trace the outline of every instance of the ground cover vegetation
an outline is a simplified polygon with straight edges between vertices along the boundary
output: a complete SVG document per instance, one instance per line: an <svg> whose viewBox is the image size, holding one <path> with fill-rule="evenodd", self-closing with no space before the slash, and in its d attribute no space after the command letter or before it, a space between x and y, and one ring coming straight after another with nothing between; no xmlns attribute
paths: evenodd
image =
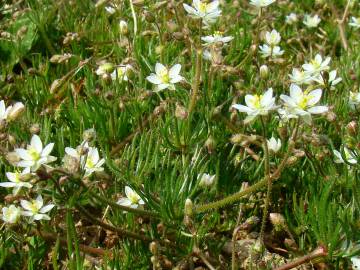
<svg viewBox="0 0 360 270"><path fill-rule="evenodd" d="M86 0L4 0L0 6L0 216L0 269L355 269L360 268L360 181L359 177L360 53L360 6L357 0L324 1L320 0L224 0L220 1Z"/></svg>

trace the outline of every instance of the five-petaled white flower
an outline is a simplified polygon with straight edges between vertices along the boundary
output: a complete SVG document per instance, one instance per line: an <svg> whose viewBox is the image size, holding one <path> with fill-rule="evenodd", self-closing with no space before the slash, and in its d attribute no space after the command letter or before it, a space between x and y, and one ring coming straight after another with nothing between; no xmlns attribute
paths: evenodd
<svg viewBox="0 0 360 270"><path fill-rule="evenodd" d="M323 74L321 74L313 79L322 86L325 86L327 85L331 88L329 89L334 89L334 85L335 86L340 82L342 81L342 78L338 77L337 79L336 75L337 77L337 71L335 70L333 70L328 73L328 77L325 81Z"/></svg>
<svg viewBox="0 0 360 270"><path fill-rule="evenodd" d="M136 208L145 204L145 203L137 193L132 189L128 186L125 186L125 193L126 197L122 198L119 199L117 203L120 205L129 207L133 208Z"/></svg>
<svg viewBox="0 0 360 270"><path fill-rule="evenodd" d="M349 100L348 102L351 108L353 109L360 104L360 92L354 92L350 91Z"/></svg>
<svg viewBox="0 0 360 270"><path fill-rule="evenodd" d="M322 94L322 90L320 89L313 90L309 92L307 91L303 92L299 86L295 84L291 84L290 89L290 96L285 95L281 95L280 98L285 102L285 106L287 106L292 114L298 115L302 117L306 123L311 123L311 114L320 114L328 111L328 106L314 106L320 101Z"/></svg>
<svg viewBox="0 0 360 270"><path fill-rule="evenodd" d="M272 137L268 140L267 141L268 149L273 152L276 153L281 149L282 144L280 139L276 139L273 137Z"/></svg>
<svg viewBox="0 0 360 270"><path fill-rule="evenodd" d="M44 205L43 199L41 195L38 195L36 199L34 200L29 201L25 200L21 200L20 203L22 207L25 211L22 211L22 215L30 217L30 223L34 220L50 220L50 217L46 214L44 214L48 212L56 205L52 204Z"/></svg>
<svg viewBox="0 0 360 270"><path fill-rule="evenodd" d="M181 69L181 65L180 64L176 64L169 69L160 63L156 63L155 68L155 73L156 74L152 73L147 78L148 81L156 85L156 91L160 91L166 89L175 90L175 84L183 80L183 77L179 75Z"/></svg>
<svg viewBox="0 0 360 270"><path fill-rule="evenodd" d="M6 172L6 175L9 181L10 182L4 182L0 183L1 188L2 187L9 188L13 188L13 195L16 195L23 187L27 188L31 188L32 184L26 181L31 177L30 169L31 168L27 167L21 173L17 172L11 173L13 172Z"/></svg>
<svg viewBox="0 0 360 270"><path fill-rule="evenodd" d="M205 46L209 46L216 43L221 43L225 44L233 40L233 37L231 36L226 36L224 37L222 32L218 31L215 31L213 35L207 36L200 38L206 43L202 44Z"/></svg>
<svg viewBox="0 0 360 270"><path fill-rule="evenodd" d="M11 205L8 207L3 207L2 210L2 220L7 223L12 224L16 224L19 219L21 215L21 210L20 208L15 206L16 205Z"/></svg>
<svg viewBox="0 0 360 270"><path fill-rule="evenodd" d="M212 175L205 173L198 175L198 179L200 179L199 185L203 187L209 187L213 185L216 175Z"/></svg>
<svg viewBox="0 0 360 270"><path fill-rule="evenodd" d="M202 19L203 22L205 26L209 26L211 24L215 23L218 17L221 16L221 11L219 8L219 1L217 0L207 3L205 1L199 0L193 0L192 5L193 6L190 6L184 3L183 6L187 13L193 18L198 19Z"/></svg>
<svg viewBox="0 0 360 270"><path fill-rule="evenodd" d="M267 31L265 35L265 40L268 45L272 47L273 47L279 44L281 40L281 36L279 32L277 32L274 28L271 32Z"/></svg>
<svg viewBox="0 0 360 270"><path fill-rule="evenodd" d="M245 102L247 106L246 106L239 104L235 104L231 106L241 112L247 113L248 115L244 121L246 123L248 123L255 119L257 116L262 115L262 116L266 115L271 111L276 109L277 107L275 104L275 97L273 97L273 90L274 89L270 88L263 94L265 95L246 95L245 98Z"/></svg>
<svg viewBox="0 0 360 270"><path fill-rule="evenodd" d="M351 150L346 147L344 147L344 155L346 162L350 163L351 164L356 164L357 162L357 160L354 154ZM333 152L336 158L334 159L335 163L345 163L344 159L340 151L334 150L333 151Z"/></svg>
<svg viewBox="0 0 360 270"><path fill-rule="evenodd" d="M261 8L266 7L275 2L277 0L251 0L250 3L252 5L258 8Z"/></svg>
<svg viewBox="0 0 360 270"><path fill-rule="evenodd" d="M349 25L357 29L360 28L360 18L352 17L351 18L351 19L349 23Z"/></svg>
<svg viewBox="0 0 360 270"><path fill-rule="evenodd" d="M286 16L285 21L286 23L290 25L296 23L298 20L298 18L296 14L294 13L290 13L290 14Z"/></svg>
<svg viewBox="0 0 360 270"><path fill-rule="evenodd" d="M99 172L104 170L105 169L101 166L105 163L105 159L100 159L98 149L94 147L89 147L88 149L88 153L85 155L81 156L81 164L83 164L85 172L84 177L88 177L89 176L94 172Z"/></svg>
<svg viewBox="0 0 360 270"><path fill-rule="evenodd" d="M321 55L319 54L317 54L314 59L313 59L308 63L303 64L302 66L305 72L312 75L316 75L320 74L321 71L328 70L329 68L329 64L331 60L331 57L327 57L323 60Z"/></svg>
<svg viewBox="0 0 360 270"><path fill-rule="evenodd" d="M318 26L318 25L321 21L320 17L316 14L314 16L306 15L305 16L303 22L308 28L314 28Z"/></svg>
<svg viewBox="0 0 360 270"><path fill-rule="evenodd" d="M264 44L259 46L260 50L260 54L261 53L263 58L270 57L275 58L279 56L283 55L284 51L278 46L276 46L272 47L266 44Z"/></svg>
<svg viewBox="0 0 360 270"><path fill-rule="evenodd" d="M313 78L312 75L297 68L293 68L292 70L292 74L289 74L290 80L291 82L300 85L305 84L309 84L314 80L314 76Z"/></svg>
<svg viewBox="0 0 360 270"><path fill-rule="evenodd" d="M54 143L50 143L43 148L43 145L39 136L34 134L31 139L30 145L28 145L26 149L20 148L15 149L16 153L21 160L17 164L17 166L22 167L30 167L31 171L36 171L41 165L50 163L56 160L57 158L53 156L49 156L54 146Z"/></svg>

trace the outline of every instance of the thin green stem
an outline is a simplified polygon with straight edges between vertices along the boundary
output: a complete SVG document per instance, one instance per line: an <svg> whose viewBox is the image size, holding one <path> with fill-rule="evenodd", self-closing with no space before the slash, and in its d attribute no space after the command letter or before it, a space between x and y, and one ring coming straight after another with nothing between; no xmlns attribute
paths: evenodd
<svg viewBox="0 0 360 270"><path fill-rule="evenodd" d="M266 137L266 127L265 122L263 117L261 117L261 121L263 136L263 146L264 150L265 166L265 178L267 181L267 190L263 215L260 233L260 240L263 242L264 233L267 219L269 204L270 204L271 196L272 180L270 174L270 159L268 145Z"/></svg>

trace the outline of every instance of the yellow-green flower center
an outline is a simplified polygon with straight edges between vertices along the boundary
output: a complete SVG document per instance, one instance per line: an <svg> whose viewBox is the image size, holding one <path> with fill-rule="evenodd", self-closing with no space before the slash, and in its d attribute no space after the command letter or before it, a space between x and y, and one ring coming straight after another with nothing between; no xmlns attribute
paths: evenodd
<svg viewBox="0 0 360 270"><path fill-rule="evenodd" d="M165 69L161 71L159 75L159 78L160 76L162 82L165 83L169 83L170 79L169 73L167 69Z"/></svg>
<svg viewBox="0 0 360 270"><path fill-rule="evenodd" d="M30 205L29 207L32 213L33 212L34 214L38 213L39 207L38 209L37 202L34 200L33 200Z"/></svg>
<svg viewBox="0 0 360 270"><path fill-rule="evenodd" d="M94 168L95 165L92 159L91 158L87 158L86 163L86 167L90 168Z"/></svg>
<svg viewBox="0 0 360 270"><path fill-rule="evenodd" d="M304 94L300 100L299 104L298 104L301 109L305 109L308 105L309 100L312 98L311 96Z"/></svg>
<svg viewBox="0 0 360 270"><path fill-rule="evenodd" d="M31 147L28 149L28 154L30 155L32 159L36 161L40 159L41 156L39 152L37 152L35 148Z"/></svg>
<svg viewBox="0 0 360 270"><path fill-rule="evenodd" d="M129 199L133 204L137 204L139 200L139 197L136 195L138 194L132 193L130 194L129 195Z"/></svg>
<svg viewBox="0 0 360 270"><path fill-rule="evenodd" d="M261 101L262 95L254 95L252 101L251 99L251 104L254 108L258 109L261 108Z"/></svg>
<svg viewBox="0 0 360 270"><path fill-rule="evenodd" d="M203 13L205 13L207 8L207 3L200 3L199 6L199 11Z"/></svg>

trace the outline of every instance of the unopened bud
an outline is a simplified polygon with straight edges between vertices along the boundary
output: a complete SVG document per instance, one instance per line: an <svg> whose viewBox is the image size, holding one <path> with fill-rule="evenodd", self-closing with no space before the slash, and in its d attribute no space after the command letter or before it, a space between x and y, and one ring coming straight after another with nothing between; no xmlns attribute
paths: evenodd
<svg viewBox="0 0 360 270"><path fill-rule="evenodd" d="M358 126L356 121L352 121L348 123L346 127L347 133L352 136L356 136L357 134L357 132Z"/></svg>
<svg viewBox="0 0 360 270"><path fill-rule="evenodd" d="M14 136L10 135L8 135L8 141L13 147L16 143L16 140Z"/></svg>
<svg viewBox="0 0 360 270"><path fill-rule="evenodd" d="M293 165L297 162L298 158L294 156L291 157L290 156L286 163L288 166L292 166Z"/></svg>
<svg viewBox="0 0 360 270"><path fill-rule="evenodd" d="M159 55L163 52L164 48L164 46L160 45L155 48L155 53Z"/></svg>
<svg viewBox="0 0 360 270"><path fill-rule="evenodd" d="M30 133L33 134L39 134L40 130L40 125L36 123L32 125L31 126L29 129Z"/></svg>
<svg viewBox="0 0 360 270"><path fill-rule="evenodd" d="M149 248L150 252L154 255L156 255L158 252L158 248L157 243L153 241L153 242L150 243Z"/></svg>
<svg viewBox="0 0 360 270"><path fill-rule="evenodd" d="M193 214L193 201L192 203L191 199L187 198L189 199L186 199L185 204L185 215L188 216L192 216Z"/></svg>
<svg viewBox="0 0 360 270"><path fill-rule="evenodd" d="M179 104L176 104L175 115L178 119L184 120L188 117L188 113L186 108L183 106Z"/></svg>
<svg viewBox="0 0 360 270"><path fill-rule="evenodd" d="M20 161L20 157L18 156L16 152L10 152L6 154L6 159L11 165L16 166L16 164Z"/></svg>
<svg viewBox="0 0 360 270"><path fill-rule="evenodd" d="M278 213L270 213L269 217L270 221L273 225L274 226L276 231L278 231L286 227L286 222L284 216Z"/></svg>
<svg viewBox="0 0 360 270"><path fill-rule="evenodd" d="M121 20L119 24L120 28L120 33L123 35L127 35L129 31L128 29L128 25L126 21L122 20Z"/></svg>
<svg viewBox="0 0 360 270"><path fill-rule="evenodd" d="M211 136L206 140L205 144L205 148L206 147L209 154L212 154L216 148L216 143L215 139Z"/></svg>
<svg viewBox="0 0 360 270"><path fill-rule="evenodd" d="M268 78L269 74L269 70L267 65L262 65L259 70L260 74L260 76L263 80L264 79Z"/></svg>
<svg viewBox="0 0 360 270"><path fill-rule="evenodd" d="M83 132L83 139L88 142L90 142L96 138L96 132L94 128L90 128L92 129L88 129Z"/></svg>

